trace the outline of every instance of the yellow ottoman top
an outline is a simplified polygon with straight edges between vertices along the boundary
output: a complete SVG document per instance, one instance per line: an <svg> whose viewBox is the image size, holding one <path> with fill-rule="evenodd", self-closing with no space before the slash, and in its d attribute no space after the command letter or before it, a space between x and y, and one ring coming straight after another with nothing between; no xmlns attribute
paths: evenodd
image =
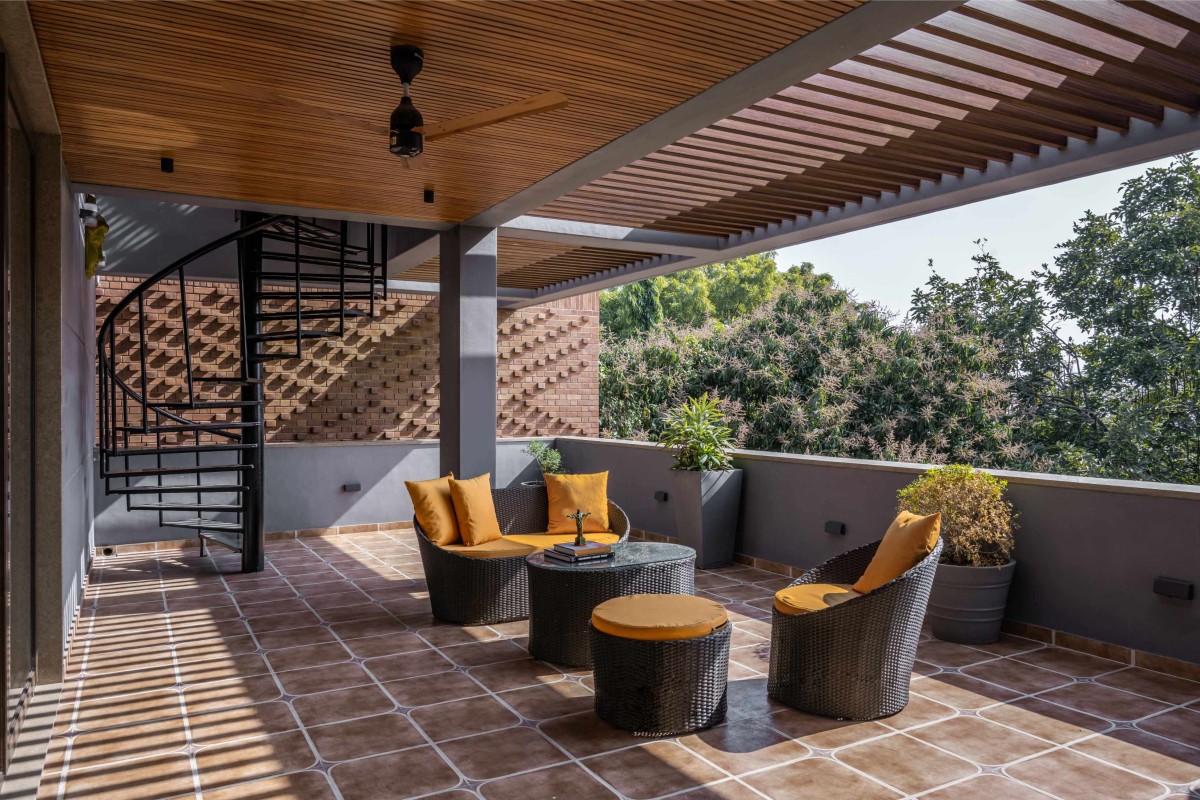
<svg viewBox="0 0 1200 800"><path fill-rule="evenodd" d="M592 625L601 632L623 638L645 640L682 640L707 636L727 622L727 615L723 606L715 601L691 595L665 594L640 594L611 599L597 606L592 613Z"/></svg>
<svg viewBox="0 0 1200 800"><path fill-rule="evenodd" d="M786 614L799 614L822 610L860 596L859 592L854 591L850 584L836 584L814 583L790 586L777 592L774 597L774 606L780 612Z"/></svg>

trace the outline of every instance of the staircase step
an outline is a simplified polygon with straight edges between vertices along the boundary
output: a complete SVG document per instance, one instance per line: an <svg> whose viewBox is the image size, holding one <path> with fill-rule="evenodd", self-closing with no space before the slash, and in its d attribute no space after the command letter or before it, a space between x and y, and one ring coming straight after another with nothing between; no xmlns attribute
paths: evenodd
<svg viewBox="0 0 1200 800"><path fill-rule="evenodd" d="M266 342L277 341L293 341L297 339L297 331L283 331L281 332L276 332L252 334L247 337L250 341ZM300 330L298 338L306 340L339 336L337 332L333 331L328 332L311 330Z"/></svg>
<svg viewBox="0 0 1200 800"><path fill-rule="evenodd" d="M162 524L167 527L175 527L204 530L221 531L232 531L240 534L243 525L239 522L216 520L200 518L180 520L167 520Z"/></svg>
<svg viewBox="0 0 1200 800"><path fill-rule="evenodd" d="M215 465L156 467L149 467L111 471L101 477L115 479L124 479L142 477L151 477L163 475L185 475L199 473L213 473L239 471L252 469L252 465L240 464L229 464L225 465Z"/></svg>
<svg viewBox="0 0 1200 800"><path fill-rule="evenodd" d="M345 318L357 318L370 317L369 312L358 309L347 309L342 310L336 309L302 310L301 315L302 319L339 319L344 312ZM278 320L293 321L297 318L295 312L265 312L257 315L256 319L263 321L274 321Z"/></svg>
<svg viewBox="0 0 1200 800"><path fill-rule="evenodd" d="M242 492L246 488L238 484L200 484L196 485L178 484L161 485L149 484L140 484L138 485L111 488L109 493L120 494L150 494L173 493L223 493Z"/></svg>
<svg viewBox="0 0 1200 800"><path fill-rule="evenodd" d="M179 409L190 410L224 408L241 408L259 405L260 401L234 400L218 400L216 401L199 401L191 403L185 401L177 402L155 403L153 407L172 409Z"/></svg>
<svg viewBox="0 0 1200 800"><path fill-rule="evenodd" d="M205 445L189 444L151 448L130 448L114 449L105 451L105 455L109 457L127 458L137 456L161 455L181 453L214 452L222 452L248 450L252 450L256 447L251 444L236 443L238 444L221 444Z"/></svg>
<svg viewBox="0 0 1200 800"><path fill-rule="evenodd" d="M219 431L230 429L242 429L262 426L260 422L224 422L220 423L196 423L161 425L153 425L142 428L134 426L118 426L116 430L125 432L149 434L158 433Z"/></svg>
<svg viewBox="0 0 1200 800"><path fill-rule="evenodd" d="M370 284L383 285L383 280L375 276L361 275L333 275L326 273L307 273L301 272L298 279L303 283L329 283L340 284L343 280L347 284ZM260 279L272 281L295 281L297 277L294 272L274 271L261 271L254 276Z"/></svg>
<svg viewBox="0 0 1200 800"><path fill-rule="evenodd" d="M129 509L133 511L147 510L154 511L187 511L240 512L244 510L241 505L231 504L207 503L181 503L159 502L148 502L132 505Z"/></svg>
<svg viewBox="0 0 1200 800"><path fill-rule="evenodd" d="M302 254L300 259L302 266L319 266L340 269L343 263L338 256L318 256ZM264 261L281 262L295 264L295 253L285 253L273 251L263 251L262 256ZM372 264L368 262L355 260L348 258L344 263L345 269L360 271L377 270L381 267L379 263Z"/></svg>
<svg viewBox="0 0 1200 800"><path fill-rule="evenodd" d="M318 300L336 302L343 298L339 291L320 290L301 290L300 300ZM374 297L378 302L384 299L381 292L357 291L346 291L344 299L348 301L353 300L367 301ZM294 300L296 296L295 292L264 291L259 294L260 298L266 300Z"/></svg>
<svg viewBox="0 0 1200 800"><path fill-rule="evenodd" d="M224 533L216 531L208 531L201 533L201 538L206 540L210 543L217 544L239 553L242 552L242 537L240 533Z"/></svg>
<svg viewBox="0 0 1200 800"><path fill-rule="evenodd" d="M197 382L237 384L245 384L254 385L264 383L264 379L258 378L243 378L236 376L227 376L195 375L192 379Z"/></svg>

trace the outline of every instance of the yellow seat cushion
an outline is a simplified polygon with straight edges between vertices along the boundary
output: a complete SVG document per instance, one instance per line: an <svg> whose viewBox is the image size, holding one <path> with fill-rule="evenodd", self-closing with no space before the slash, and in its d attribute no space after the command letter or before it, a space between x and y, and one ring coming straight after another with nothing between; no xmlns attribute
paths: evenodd
<svg viewBox="0 0 1200 800"><path fill-rule="evenodd" d="M442 546L444 550L461 555L484 559L513 557L518 556L522 557L537 552L538 548L529 545L514 541L509 537L501 537L473 546L468 546L461 543Z"/></svg>
<svg viewBox="0 0 1200 800"><path fill-rule="evenodd" d="M445 477L423 481L404 481L414 507L414 514L418 523L430 541L440 546L456 543L461 540L454 507L450 492L450 480L455 477L452 472Z"/></svg>
<svg viewBox="0 0 1200 800"><path fill-rule="evenodd" d="M691 595L641 594L611 599L597 606L592 612L592 625L599 631L622 638L658 641L691 639L706 636L727 623L727 613L722 605L712 600Z"/></svg>
<svg viewBox="0 0 1200 800"><path fill-rule="evenodd" d="M854 591L866 594L899 577L915 566L935 548L940 532L940 514L920 516L902 510L890 525L865 572L853 585Z"/></svg>
<svg viewBox="0 0 1200 800"><path fill-rule="evenodd" d="M504 538L517 542L533 546L539 549L547 549L556 544L563 544L575 542L575 534L566 535L562 534L509 534ZM619 542L619 535L611 533L593 533L585 535L588 541L606 544L615 544Z"/></svg>
<svg viewBox="0 0 1200 800"><path fill-rule="evenodd" d="M783 614L800 614L825 609L862 595L847 584L835 584L815 583L791 586L778 591L774 597L774 607Z"/></svg>
<svg viewBox="0 0 1200 800"><path fill-rule="evenodd" d="M548 503L548 534L575 534L577 529L575 520L566 516L580 510L591 513L583 521L583 533L604 532L611 530L608 514L607 484L608 472L592 474L544 474Z"/></svg>
<svg viewBox="0 0 1200 800"><path fill-rule="evenodd" d="M460 534L463 543L468 546L476 546L499 539L501 535L490 486L490 472L468 480L449 479L450 491Z"/></svg>

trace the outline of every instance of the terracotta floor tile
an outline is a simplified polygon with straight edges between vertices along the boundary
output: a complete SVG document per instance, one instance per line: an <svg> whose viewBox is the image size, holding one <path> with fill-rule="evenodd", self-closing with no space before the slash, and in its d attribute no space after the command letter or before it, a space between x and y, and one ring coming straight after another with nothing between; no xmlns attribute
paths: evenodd
<svg viewBox="0 0 1200 800"><path fill-rule="evenodd" d="M392 626L391 630L403 630L406 626L396 620L384 609L377 603L367 603L322 609L316 613L324 622L332 624L337 623L365 622L372 620L385 620Z"/></svg>
<svg viewBox="0 0 1200 800"><path fill-rule="evenodd" d="M441 649L442 654L451 659L458 665L466 667L474 667L521 659L528 659L528 653L519 646L512 640L498 640L445 647Z"/></svg>
<svg viewBox="0 0 1200 800"><path fill-rule="evenodd" d="M808 748L771 728L752 720L740 720L682 737L678 740L680 744L730 774L739 775L749 771L761 769L805 757L810 753Z"/></svg>
<svg viewBox="0 0 1200 800"><path fill-rule="evenodd" d="M262 603L246 604L241 604L241 615L248 620L252 620L262 617L287 614L303 613L309 611L308 607L299 597Z"/></svg>
<svg viewBox="0 0 1200 800"><path fill-rule="evenodd" d="M695 579L695 588L698 590L710 590L715 591L722 587L735 587L740 585L740 582L734 579L717 574L698 574Z"/></svg>
<svg viewBox="0 0 1200 800"><path fill-rule="evenodd" d="M333 591L328 593L312 594L306 594L305 599L309 606L319 613L326 610L361 605L373 605L366 594L351 586L349 591Z"/></svg>
<svg viewBox="0 0 1200 800"><path fill-rule="evenodd" d="M298 593L282 580L271 580L249 585L239 584L231 587L230 591L237 603L253 603L285 600L296 597Z"/></svg>
<svg viewBox="0 0 1200 800"><path fill-rule="evenodd" d="M765 716L754 718L759 722L775 729L797 741L815 749L830 750L859 742L866 739L887 734L889 730L876 722L861 722L838 720L786 708Z"/></svg>
<svg viewBox="0 0 1200 800"><path fill-rule="evenodd" d="M912 736L979 764L988 765L1002 765L1050 748L1052 744L977 717L962 716L907 731Z"/></svg>
<svg viewBox="0 0 1200 800"><path fill-rule="evenodd" d="M1079 683L1048 692L1038 696L1042 699L1116 722L1131 721L1167 709L1167 705L1162 703L1095 683Z"/></svg>
<svg viewBox="0 0 1200 800"><path fill-rule="evenodd" d="M222 709L201 714L189 714L188 724L193 742L199 746L217 744L233 740L265 736L297 729L298 725L290 708L284 702L268 702L229 709Z"/></svg>
<svg viewBox="0 0 1200 800"><path fill-rule="evenodd" d="M246 781L272 777L278 774L298 771L309 768L316 763L316 758L302 733L294 731L256 739L239 741L202 748L195 753L195 762L203 791Z"/></svg>
<svg viewBox="0 0 1200 800"><path fill-rule="evenodd" d="M858 774L846 767L826 758L811 758L746 777L745 782L775 800L828 800L832 798L853 798L857 800L890 800L901 796L897 793Z"/></svg>
<svg viewBox="0 0 1200 800"><path fill-rule="evenodd" d="M1099 758L1109 763L1124 767L1150 778L1172 784L1189 784L1200 780L1200 750L1134 729L1119 729L1072 744L1071 749Z"/></svg>
<svg viewBox="0 0 1200 800"><path fill-rule="evenodd" d="M255 635L259 634L282 631L317 625L321 622L318 617L310 611L303 611L259 617L248 620L248 624Z"/></svg>
<svg viewBox="0 0 1200 800"><path fill-rule="evenodd" d="M1181 705L1200 699L1200 683L1195 682L1140 668L1130 668L1098 677L1097 682L1108 686L1153 698L1167 703Z"/></svg>
<svg viewBox="0 0 1200 800"><path fill-rule="evenodd" d="M404 653L369 659L362 664L381 681L390 681L452 670L454 665L434 650L422 650L416 652Z"/></svg>
<svg viewBox="0 0 1200 800"><path fill-rule="evenodd" d="M768 698L766 691L766 678L759 676L735 679L731 673L727 687L728 721L760 716L786 707Z"/></svg>
<svg viewBox="0 0 1200 800"><path fill-rule="evenodd" d="M469 670L471 675L490 690L498 692L510 689L547 683L563 679L564 675L560 670L543 662L526 659L472 668Z"/></svg>
<svg viewBox="0 0 1200 800"><path fill-rule="evenodd" d="M272 668L278 672L337 663L347 661L352 657L351 653L338 642L296 647L268 651L266 657Z"/></svg>
<svg viewBox="0 0 1200 800"><path fill-rule="evenodd" d="M185 689L184 698L189 713L198 713L277 699L280 695L279 688L271 674L241 678L203 684Z"/></svg>
<svg viewBox="0 0 1200 800"><path fill-rule="evenodd" d="M963 667L996 657L989 653L967 646L932 639L919 644L917 651L917 658L925 662L944 667Z"/></svg>
<svg viewBox="0 0 1200 800"><path fill-rule="evenodd" d="M1163 714L1138 722L1137 727L1149 732L1171 739L1195 748L1200 748L1200 709L1183 708L1173 710Z"/></svg>
<svg viewBox="0 0 1200 800"><path fill-rule="evenodd" d="M243 654L211 659L185 662L178 665L177 670L180 683L187 685L196 685L221 680L266 674L269 670L265 661L261 655L253 654Z"/></svg>
<svg viewBox="0 0 1200 800"><path fill-rule="evenodd" d="M1047 796L1005 776L990 774L984 774L958 784L937 790L927 795L922 795L922 800L979 800L983 799L996 800L1047 800Z"/></svg>
<svg viewBox="0 0 1200 800"><path fill-rule="evenodd" d="M157 670L127 673L115 673L86 678L64 683L62 698L86 702L98 700L112 700L122 695L172 688L178 683L173 670Z"/></svg>
<svg viewBox="0 0 1200 800"><path fill-rule="evenodd" d="M186 755L174 754L112 764L85 770L68 770L64 800L129 800L133 798L157 798L172 797L193 791L193 781L190 761Z"/></svg>
<svg viewBox="0 0 1200 800"><path fill-rule="evenodd" d="M1123 664L1070 650L1052 647L1047 647L1014 656L1016 660L1064 673L1076 677L1091 677L1122 668Z"/></svg>
<svg viewBox="0 0 1200 800"><path fill-rule="evenodd" d="M175 646L176 660L181 663L194 660L206 660L220 656L238 655L252 653L258 649L258 644L248 632L243 635L231 636L218 639L211 639L177 642Z"/></svg>
<svg viewBox="0 0 1200 800"><path fill-rule="evenodd" d="M286 693L292 695L300 695L346 688L372 683L371 677L356 663L337 663L283 672L278 672L276 676Z"/></svg>
<svg viewBox="0 0 1200 800"><path fill-rule="evenodd" d="M410 716L434 742L477 734L517 725L521 720L500 703L488 696L484 696L413 709Z"/></svg>
<svg viewBox="0 0 1200 800"><path fill-rule="evenodd" d="M484 784L479 790L486 800L530 800L537 797L546 800L614 800L617 796L581 768L573 764L565 764L528 773L494 780Z"/></svg>
<svg viewBox="0 0 1200 800"><path fill-rule="evenodd" d="M773 597L774 592L764 587L752 584L739 584L711 590L712 592L735 602L747 602L759 599Z"/></svg>
<svg viewBox="0 0 1200 800"><path fill-rule="evenodd" d="M499 638L500 634L488 626L452 626L449 625L422 630L419 635L430 644L436 647L465 644L490 641ZM526 631L518 635L528 635Z"/></svg>
<svg viewBox="0 0 1200 800"><path fill-rule="evenodd" d="M1067 750L1059 750L1010 766L1005 770L1009 775L1064 800L1098 800L1102 798L1114 800L1148 800L1164 793L1163 786L1146 779Z"/></svg>
<svg viewBox="0 0 1200 800"><path fill-rule="evenodd" d="M430 746L374 757L335 766L330 773L345 800L400 800L454 787L461 781L454 771Z"/></svg>
<svg viewBox="0 0 1200 800"><path fill-rule="evenodd" d="M1003 633L997 642L988 644L969 645L975 649L981 650L995 656L1010 656L1045 647L1043 643L1034 640Z"/></svg>
<svg viewBox="0 0 1200 800"><path fill-rule="evenodd" d="M586 765L622 795L633 800L644 800L702 785L725 777L722 773L675 743L663 741L599 756L585 761Z"/></svg>
<svg viewBox="0 0 1200 800"><path fill-rule="evenodd" d="M1021 693L1030 694L1065 685L1074 681L1071 677L1049 670L1044 669L1007 658L1003 658L961 668L961 672L971 677L997 684Z"/></svg>
<svg viewBox="0 0 1200 800"><path fill-rule="evenodd" d="M322 773L314 771L304 771L265 779L213 791L204 791L204 800L335 800L336 796L328 780Z"/></svg>
<svg viewBox="0 0 1200 800"><path fill-rule="evenodd" d="M529 620L518 620L516 621L496 624L488 626L502 636L527 636L529 632Z"/></svg>
<svg viewBox="0 0 1200 800"><path fill-rule="evenodd" d="M310 728L308 731L322 759L329 762L342 761L423 745L426 741L408 719L397 712Z"/></svg>
<svg viewBox="0 0 1200 800"><path fill-rule="evenodd" d="M309 726L381 714L394 710L395 704L387 694L373 684L354 688L307 695L296 698L292 704L304 725Z"/></svg>
<svg viewBox="0 0 1200 800"><path fill-rule="evenodd" d="M842 749L834 756L837 760L855 768L905 793L919 793L976 774L980 769L971 762L945 753L902 734L892 735Z"/></svg>
<svg viewBox="0 0 1200 800"><path fill-rule="evenodd" d="M959 711L949 706L929 699L919 694L910 693L909 702L903 710L889 717L880 718L877 722L897 730L904 730L911 727L954 716Z"/></svg>
<svg viewBox="0 0 1200 800"><path fill-rule="evenodd" d="M470 780L487 780L539 768L568 760L566 755L534 730L527 728L513 728L445 742L440 745L445 756Z"/></svg>
<svg viewBox="0 0 1200 800"><path fill-rule="evenodd" d="M1034 698L1025 698L1014 702L986 709L979 714L984 717L1035 736L1061 744L1065 744L1104 730L1110 727L1111 723L1093 716Z"/></svg>
<svg viewBox="0 0 1200 800"><path fill-rule="evenodd" d="M384 688L401 706L416 707L466 698L484 694L485 690L463 672L441 672L438 673L383 683Z"/></svg>
<svg viewBox="0 0 1200 800"><path fill-rule="evenodd" d="M912 691L939 702L963 710L977 710L1001 702L1011 701L1021 696L1019 693L963 675L951 673L942 673L937 675L913 680Z"/></svg>
<svg viewBox="0 0 1200 800"><path fill-rule="evenodd" d="M766 675L769 670L770 656L769 642L765 641L748 647L743 647L730 652L731 662L736 663Z"/></svg>
<svg viewBox="0 0 1200 800"><path fill-rule="evenodd" d="M729 779L722 782L711 784L672 796L672 800L761 800L762 795L733 779Z"/></svg>
<svg viewBox="0 0 1200 800"><path fill-rule="evenodd" d="M590 710L594 705L594 694L588 687L574 681L558 681L558 682L504 692L499 695L500 699L518 712L524 719L539 721Z"/></svg>
<svg viewBox="0 0 1200 800"><path fill-rule="evenodd" d="M76 736L71 744L69 768L73 770L93 767L112 762L167 753L180 750L188 743L182 717L102 730ZM60 771L63 764L48 757L45 769Z"/></svg>
<svg viewBox="0 0 1200 800"><path fill-rule="evenodd" d="M318 626L309 627L262 633L256 632L255 636L263 649L272 650L300 646L327 643L337 641L328 629Z"/></svg>
<svg viewBox="0 0 1200 800"><path fill-rule="evenodd" d="M645 742L642 738L638 737L631 733L617 729L600 720L594 713L589 711L581 714L559 718L538 724L539 729L577 758L583 758Z"/></svg>
<svg viewBox="0 0 1200 800"><path fill-rule="evenodd" d="M179 693L172 690L161 690L86 703L79 706L74 726L79 730L83 731L181 716L183 712L179 700Z"/></svg>
<svg viewBox="0 0 1200 800"><path fill-rule="evenodd" d="M399 622L393 617L389 615L380 616L356 621L336 623L330 625L331 630L344 640L392 634L406 630L407 626Z"/></svg>
<svg viewBox="0 0 1200 800"><path fill-rule="evenodd" d="M413 632L404 631L384 635L365 638L347 640L344 645L360 658L369 659L384 656L430 649L429 645Z"/></svg>
<svg viewBox="0 0 1200 800"><path fill-rule="evenodd" d="M365 596L349 579L339 581L327 581L316 583L297 582L296 591L305 598L315 598L323 595L351 593L361 596L366 600Z"/></svg>

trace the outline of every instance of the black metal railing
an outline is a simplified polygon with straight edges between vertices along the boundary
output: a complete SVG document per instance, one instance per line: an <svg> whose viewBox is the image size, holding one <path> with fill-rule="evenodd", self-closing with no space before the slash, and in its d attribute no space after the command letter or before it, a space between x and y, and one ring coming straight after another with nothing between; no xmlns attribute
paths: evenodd
<svg viewBox="0 0 1200 800"><path fill-rule="evenodd" d="M98 333L99 441L101 474L107 493L124 495L128 511L157 511L159 526L195 530L204 553L211 542L241 552L244 572L263 569L263 531L264 365L271 361L303 359L307 342L345 335L348 318L375 316L376 302L386 296L387 231L383 226L339 224L330 229L316 220L245 213L239 230L204 245L146 279L112 307ZM238 248L238 365L212 364L211 349L196 332L200 306L189 303L188 265L231 243ZM166 315L149 311L151 301L167 309Z"/></svg>

